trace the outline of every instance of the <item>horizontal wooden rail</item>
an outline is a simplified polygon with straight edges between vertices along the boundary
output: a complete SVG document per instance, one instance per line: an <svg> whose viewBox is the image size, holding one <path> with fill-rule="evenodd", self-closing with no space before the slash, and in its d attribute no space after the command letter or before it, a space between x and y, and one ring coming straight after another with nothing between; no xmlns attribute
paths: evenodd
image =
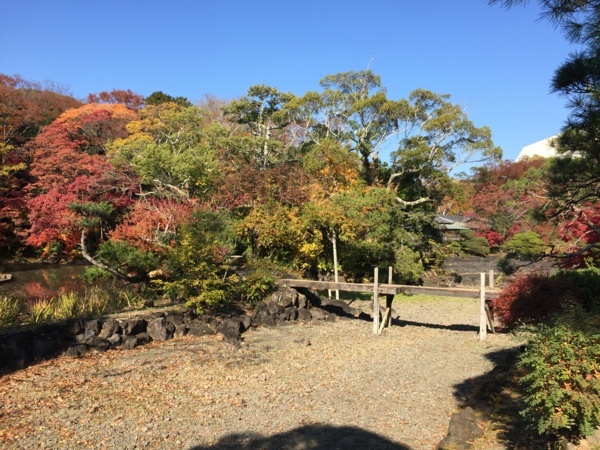
<svg viewBox="0 0 600 450"><path fill-rule="evenodd" d="M381 294L418 294L440 296L445 296L467 298L479 298L480 294L480 289L462 288L450 288L406 285L384 284L378 284L377 292ZM374 290L374 283L358 283L334 282L310 280L294 279L281 279L277 281L277 285L292 288L296 287L313 289L318 290L338 290L352 292L367 292L372 293ZM498 292L493 290L486 290L486 298L492 298L497 296Z"/></svg>

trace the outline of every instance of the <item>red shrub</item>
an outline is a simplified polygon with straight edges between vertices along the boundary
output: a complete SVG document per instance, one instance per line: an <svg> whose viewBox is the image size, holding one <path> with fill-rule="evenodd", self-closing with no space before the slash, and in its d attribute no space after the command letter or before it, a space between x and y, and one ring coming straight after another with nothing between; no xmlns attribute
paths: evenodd
<svg viewBox="0 0 600 450"><path fill-rule="evenodd" d="M575 300L574 286L567 279L560 277L554 277L537 273L517 277L509 284L491 304L491 308L494 315L503 324L511 328L522 325L539 323L549 315L559 311L566 302Z"/></svg>

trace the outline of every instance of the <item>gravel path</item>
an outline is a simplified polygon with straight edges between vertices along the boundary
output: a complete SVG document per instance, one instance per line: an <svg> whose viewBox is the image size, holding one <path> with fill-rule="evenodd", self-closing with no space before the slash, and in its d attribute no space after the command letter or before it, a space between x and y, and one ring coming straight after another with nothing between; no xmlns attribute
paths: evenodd
<svg viewBox="0 0 600 450"><path fill-rule="evenodd" d="M478 305L476 300L440 298L433 300L412 299L394 304L401 314L401 323L374 337L371 323L348 319L251 330L244 334L240 350L213 337L199 338L187 337L151 344L129 351L110 351L77 359L56 358L0 378L0 447L19 449L47 448L60 449L152 449L265 448L313 449L338 448L432 449L445 436L450 414L454 413L469 385L468 380L492 369L493 354L517 344L506 335L489 335L484 343L477 340Z"/></svg>

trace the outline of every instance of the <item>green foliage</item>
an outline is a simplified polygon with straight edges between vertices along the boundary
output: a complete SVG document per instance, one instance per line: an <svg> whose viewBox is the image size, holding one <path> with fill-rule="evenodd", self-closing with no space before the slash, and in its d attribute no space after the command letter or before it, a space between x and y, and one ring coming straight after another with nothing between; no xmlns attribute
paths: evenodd
<svg viewBox="0 0 600 450"><path fill-rule="evenodd" d="M173 97L161 91L154 91L150 96L146 97L144 101L148 105L152 105L156 106L165 103L175 103L183 107L188 107L192 106L191 102L187 99L181 96L177 97Z"/></svg>
<svg viewBox="0 0 600 450"><path fill-rule="evenodd" d="M19 298L11 296L0 296L0 327L8 327L13 326L16 322L19 315L22 309L22 302Z"/></svg>
<svg viewBox="0 0 600 450"><path fill-rule="evenodd" d="M498 259L497 264L498 269L505 275L511 275L515 274L518 269L519 268L514 259L515 258L508 257L508 255L503 255Z"/></svg>
<svg viewBox="0 0 600 450"><path fill-rule="evenodd" d="M600 316L591 314L578 307L570 307L562 314L546 324L540 326L533 335L519 363L521 375L520 381L526 389L525 402L527 406L521 413L537 430L540 434L549 433L557 437L564 437L573 440L593 433L600 423Z"/></svg>
<svg viewBox="0 0 600 450"><path fill-rule="evenodd" d="M140 275L145 275L158 267L160 262L156 256L150 252L144 252L122 241L105 241L100 246L97 257L109 266L122 273L134 273Z"/></svg>
<svg viewBox="0 0 600 450"><path fill-rule="evenodd" d="M401 246L395 253L394 275L397 279L396 281L401 284L418 284L419 278L423 276L425 272L419 253L405 246Z"/></svg>
<svg viewBox="0 0 600 450"><path fill-rule="evenodd" d="M261 272L263 271L255 271L249 275L243 280L241 294L241 298L252 306L256 305L259 301L264 300L273 289L275 285L276 279L272 274Z"/></svg>
<svg viewBox="0 0 600 450"><path fill-rule="evenodd" d="M504 248L507 252L526 259L534 259L545 253L547 246L538 234L532 231L525 231L514 235L511 239L504 244Z"/></svg>
<svg viewBox="0 0 600 450"><path fill-rule="evenodd" d="M107 271L95 266L86 267L85 271L81 277L82 280L87 283L93 283L102 280L110 279L115 277Z"/></svg>
<svg viewBox="0 0 600 450"><path fill-rule="evenodd" d="M460 234L462 239L460 243L462 251L468 254L479 256L487 256L490 252L490 248L488 240L483 237L477 237L472 230L461 230Z"/></svg>
<svg viewBox="0 0 600 450"><path fill-rule="evenodd" d="M97 218L106 219L110 217L114 210L114 208L112 204L106 201L102 201L97 203L72 203L68 205L68 209L84 217L89 218Z"/></svg>
<svg viewBox="0 0 600 450"><path fill-rule="evenodd" d="M185 298L188 305L194 307L199 311L208 306L219 306L234 300L238 278L234 275L229 275L229 266L227 258L231 253L232 247L232 233L229 218L225 213L215 212L208 210L198 210L193 215L191 222L182 227L175 245L171 250L167 258L167 264L172 277L167 281L153 280L153 284L163 290L172 298Z"/></svg>

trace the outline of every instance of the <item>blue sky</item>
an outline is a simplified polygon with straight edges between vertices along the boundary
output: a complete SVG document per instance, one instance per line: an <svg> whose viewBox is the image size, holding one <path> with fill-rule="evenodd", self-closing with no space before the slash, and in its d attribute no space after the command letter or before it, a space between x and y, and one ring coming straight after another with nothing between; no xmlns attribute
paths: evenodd
<svg viewBox="0 0 600 450"><path fill-rule="evenodd" d="M391 99L401 99L417 87L451 95L453 102L461 105L477 126L488 125L492 130L494 142L504 149L504 159L515 159L522 147L551 136L560 130L568 114L564 99L549 92L549 83L554 71L575 47L567 43L560 31L538 20L539 10L535 0L525 8L506 9L488 6L486 0L346 0L297 1L247 0L117 0L3 0L0 23L0 73L21 76L30 81L52 81L67 87L76 98L86 98L86 94L115 89L130 89L145 96L159 90L174 96L183 96L195 102L209 94L226 100L242 96L252 84L266 84L297 95L319 88L319 80L330 74L369 67L381 77Z"/></svg>

